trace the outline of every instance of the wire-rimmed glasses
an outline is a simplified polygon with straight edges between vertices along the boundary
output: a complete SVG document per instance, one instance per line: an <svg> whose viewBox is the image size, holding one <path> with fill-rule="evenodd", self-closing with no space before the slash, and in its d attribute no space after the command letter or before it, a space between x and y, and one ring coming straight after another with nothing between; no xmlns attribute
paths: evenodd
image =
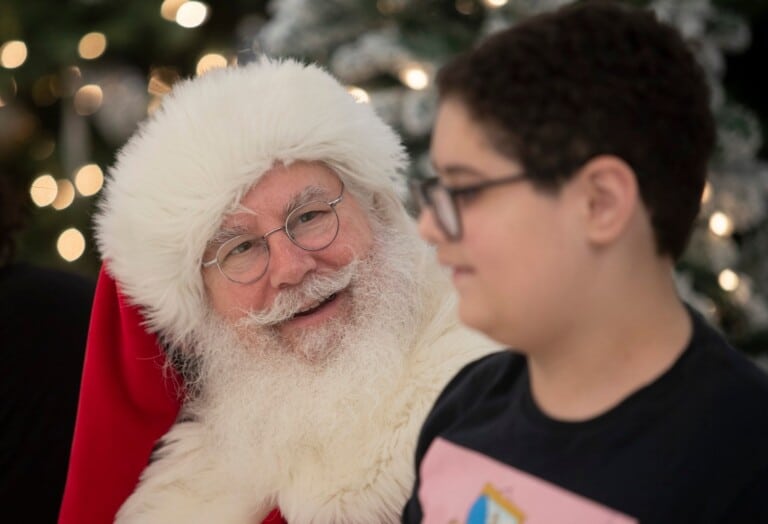
<svg viewBox="0 0 768 524"><path fill-rule="evenodd" d="M287 215L283 226L273 229L262 235L246 233L229 239L219 246L213 259L203 262L202 266L206 268L216 265L224 277L233 282L244 284L250 284L262 278L268 269L270 254L268 237L283 230L293 244L307 251L319 251L329 246L335 239L339 230L339 219L335 208L343 200L344 186L342 182L341 191L336 198L328 202L317 200L308 202L295 208Z"/></svg>

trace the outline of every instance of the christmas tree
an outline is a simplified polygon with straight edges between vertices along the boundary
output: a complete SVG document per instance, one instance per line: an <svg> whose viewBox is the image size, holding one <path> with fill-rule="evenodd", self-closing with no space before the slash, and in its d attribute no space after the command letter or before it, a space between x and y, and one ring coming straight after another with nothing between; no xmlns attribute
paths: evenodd
<svg viewBox="0 0 768 524"><path fill-rule="evenodd" d="M203 73L207 68L233 65L262 53L319 62L345 83L361 103L369 103L400 132L413 160L409 177L428 174L427 150L436 101L432 81L441 64L487 35L534 14L561 6L571 0L275 0L270 3L241 0L208 4L185 0L145 1L126 3L92 0L61 2L7 0L0 5L0 171L25 198L34 200L26 229L19 237L17 258L94 275L100 264L91 236L90 219L104 175L117 149L180 78ZM718 122L718 152L711 164L710 182L703 196L703 210L690 246L676 271L682 296L720 326L735 344L756 355L768 345L768 151L761 137L766 115L764 104L762 118L733 94L760 91L747 72L736 82L726 66L753 52L757 35L750 30L760 21L768 28L768 5L758 0L638 0L630 3L646 6L680 29L708 74L713 94L712 106Z"/></svg>
<svg viewBox="0 0 768 524"><path fill-rule="evenodd" d="M272 3L272 17L259 33L254 50L276 56L296 56L323 63L362 100L369 101L388 122L395 126L404 138L414 161L411 176L426 176L429 172L427 145L435 110L436 96L431 81L442 63L488 34L511 25L531 15L564 5L573 0L458 0L450 2L387 0L372 2L349 0L314 2L307 0L278 0ZM750 44L750 29L746 19L730 9L705 0L660 0L631 3L647 6L682 32L708 75L713 96L712 107L718 121L718 152L711 165L710 181L703 197L703 209L688 251L680 263L677 274L680 291L684 298L725 330L734 341L757 352L768 343L768 268L766 255L768 250L768 164L757 156L763 143L760 123L755 114L729 97L723 85L726 53L743 52Z"/></svg>

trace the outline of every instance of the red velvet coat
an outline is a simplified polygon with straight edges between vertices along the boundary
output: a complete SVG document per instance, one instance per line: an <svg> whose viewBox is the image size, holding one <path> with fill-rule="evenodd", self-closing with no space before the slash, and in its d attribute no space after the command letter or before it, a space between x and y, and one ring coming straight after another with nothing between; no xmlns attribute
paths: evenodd
<svg viewBox="0 0 768 524"><path fill-rule="evenodd" d="M166 433L176 419L180 404L174 384L180 384L179 377L163 375L164 357L155 337L142 328L143 319L136 308L128 304L112 278L102 269L95 294L81 387L77 417L66 486L58 524L111 524L118 509L135 488L140 474L147 463L155 442ZM273 511L263 522L270 524L285 523L278 511Z"/></svg>

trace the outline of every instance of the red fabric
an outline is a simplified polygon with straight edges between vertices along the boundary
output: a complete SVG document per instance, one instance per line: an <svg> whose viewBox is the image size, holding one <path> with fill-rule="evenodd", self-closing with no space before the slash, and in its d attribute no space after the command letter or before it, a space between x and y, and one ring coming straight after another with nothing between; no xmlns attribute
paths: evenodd
<svg viewBox="0 0 768 524"><path fill-rule="evenodd" d="M117 510L135 487L140 473L146 465L155 441L167 431L174 422L180 405L171 378L163 376L162 368L164 361L155 336L148 334L141 326L142 318L136 308L128 305L118 290L115 282L102 268L96 289L86 352L74 437L66 486L58 524L101 524L112 523Z"/></svg>
<svg viewBox="0 0 768 524"><path fill-rule="evenodd" d="M113 279L102 268L96 288L84 366L77 418L66 486L58 524L105 524L113 522L116 512L135 487L141 472L146 465L156 440L168 430L176 418L180 405L174 386L179 377L163 376L164 358L155 336L143 330L141 313L126 302ZM278 512L274 510L263 523L276 524L285 522Z"/></svg>

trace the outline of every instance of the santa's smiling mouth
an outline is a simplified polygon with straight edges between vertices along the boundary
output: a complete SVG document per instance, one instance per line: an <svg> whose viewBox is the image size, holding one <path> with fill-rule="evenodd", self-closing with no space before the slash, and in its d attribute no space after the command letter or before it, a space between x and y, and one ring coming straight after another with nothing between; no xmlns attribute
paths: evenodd
<svg viewBox="0 0 768 524"><path fill-rule="evenodd" d="M327 305L333 302L337 297L339 293L334 293L321 302L314 306L308 308L295 314L293 318L301 317L310 315L318 311Z"/></svg>

